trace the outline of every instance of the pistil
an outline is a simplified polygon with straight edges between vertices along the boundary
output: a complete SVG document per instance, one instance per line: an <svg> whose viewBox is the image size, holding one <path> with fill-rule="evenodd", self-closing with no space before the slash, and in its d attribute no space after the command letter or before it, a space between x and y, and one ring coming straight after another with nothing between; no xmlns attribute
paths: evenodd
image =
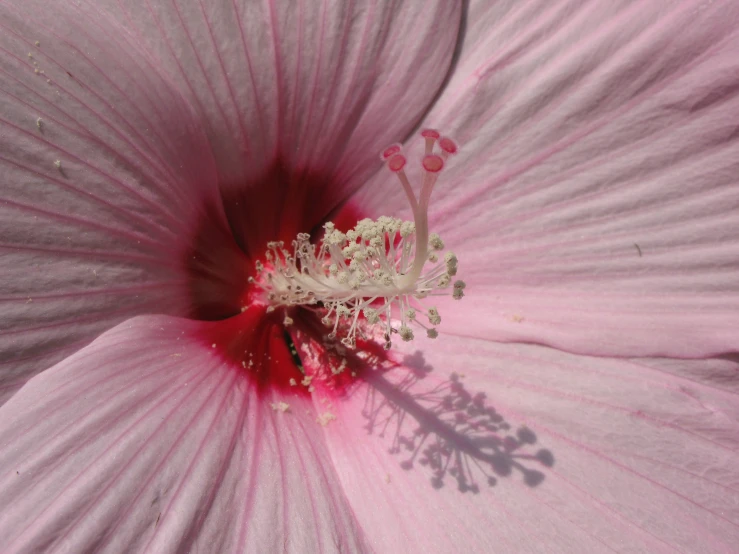
<svg viewBox="0 0 739 554"><path fill-rule="evenodd" d="M249 281L261 289L269 311L300 306L317 312L329 330L328 339L340 338L345 347L355 348L357 336L367 340L376 328L382 331L386 348L391 348L391 334L398 334L404 342L414 339L413 325L424 329L429 338L436 338L441 318L436 307L424 307L429 296L444 295L457 271L457 257L449 251L440 259L438 253L445 245L437 234L428 234L428 211L431 194L449 156L457 151L456 143L432 130L425 130L421 134L425 141L425 154L422 159L423 177L418 199L404 170L407 162L400 145L391 145L382 152L381 157L390 171L395 174L404 190L413 213L414 222L383 216L376 220L364 219L346 233L339 231L331 221L324 224L324 235L319 245L312 245L308 234L300 233L289 250L282 242L269 242L264 262L255 263L257 276ZM461 299L464 295L465 282L457 280L453 285L452 298ZM417 313L424 315L429 324L419 321ZM285 312L284 321L292 323L292 318Z"/></svg>

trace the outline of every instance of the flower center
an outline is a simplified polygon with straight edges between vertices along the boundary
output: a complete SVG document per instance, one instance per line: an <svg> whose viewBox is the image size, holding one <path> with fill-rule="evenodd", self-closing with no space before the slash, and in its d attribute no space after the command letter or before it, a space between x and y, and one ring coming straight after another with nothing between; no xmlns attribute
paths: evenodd
<svg viewBox="0 0 739 554"><path fill-rule="evenodd" d="M364 340L378 331L383 334L386 349L391 347L391 334L398 334L403 341L414 339L413 327L423 328L429 338L437 338L441 318L436 307L425 305L429 297L446 294L457 271L457 258L451 251L439 257L445 245L437 233L428 234L428 207L432 191L448 157L457 151L456 143L433 130L425 130L421 134L425 141L425 154L422 159L422 183L418 199L404 170L407 161L400 146L396 144L385 149L381 156L387 167L399 179L412 209L414 221L403 221L396 218L381 216L377 220L363 219L352 229L343 234L331 221L324 225L325 234L318 245L311 244L309 234L299 233L290 250L281 242L269 242L264 262L256 261L256 278L250 277L249 282L261 288L268 311L301 306L318 312L324 325L331 329L328 339L340 338L345 347L355 348L357 335ZM464 281L458 280L453 285L451 294L456 300L463 297ZM286 310L283 324L288 326L294 322ZM420 313L428 322L419 321Z"/></svg>

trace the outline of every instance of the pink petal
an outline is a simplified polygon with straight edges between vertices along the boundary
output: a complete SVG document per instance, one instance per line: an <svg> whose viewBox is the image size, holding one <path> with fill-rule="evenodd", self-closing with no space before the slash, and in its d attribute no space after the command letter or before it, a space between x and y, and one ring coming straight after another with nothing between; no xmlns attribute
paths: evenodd
<svg viewBox="0 0 739 554"><path fill-rule="evenodd" d="M739 215L739 56L739 4L732 2L676 2L592 3L590 2L471 3L465 45L450 84L429 115L427 123L452 135L461 143L461 153L447 164L431 206L431 224L460 259L460 277L468 281L470 302L444 319L447 331L498 340L538 342L586 354L700 357L735 350L739 340ZM375 214L405 210L402 189L385 174L358 196L357 205Z"/></svg>
<svg viewBox="0 0 739 554"><path fill-rule="evenodd" d="M509 345L445 336L443 346L408 355L404 369L382 375L379 370L369 374L368 384L334 408L337 418L326 432L337 471L356 515L377 552L406 552L409 544L417 552L694 552L731 553L739 542L739 385L736 361L617 360L575 356L532 345Z"/></svg>
<svg viewBox="0 0 739 554"><path fill-rule="evenodd" d="M114 21L92 20L70 3L58 6L26 1L0 7L0 172L3 177L0 199L0 352L0 404L29 377L80 348L104 330L137 313L153 311L184 315L191 312L193 291L184 265L191 262L191 239L204 219L226 222L216 209L218 198L215 167L204 136L190 108L163 75L162 67L139 49L127 32Z"/></svg>
<svg viewBox="0 0 739 554"><path fill-rule="evenodd" d="M71 552L292 552L366 551L362 537L332 469L315 411L304 396L260 392L244 370L223 360L220 351L198 341L199 336L217 330L221 323L198 323L161 316L138 317L107 332L89 346L34 379L0 409L0 506L11 507L0 512L0 549L4 552L34 552L64 549ZM272 410L269 403L289 402L289 411Z"/></svg>
<svg viewBox="0 0 739 554"><path fill-rule="evenodd" d="M210 2L206 1L132 2L96 2L114 12L160 60L203 116L225 189L256 187L274 178L275 164L288 171L280 178L295 185L310 173L326 187L331 181L349 188L355 188L377 168L377 153L385 146L404 137L419 120L445 78L455 46L460 18L460 3L438 0L416 3L356 2Z"/></svg>

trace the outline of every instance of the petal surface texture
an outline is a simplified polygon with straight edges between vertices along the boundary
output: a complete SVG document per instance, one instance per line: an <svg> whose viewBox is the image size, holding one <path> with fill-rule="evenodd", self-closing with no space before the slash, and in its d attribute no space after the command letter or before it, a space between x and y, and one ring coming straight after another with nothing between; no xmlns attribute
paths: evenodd
<svg viewBox="0 0 739 554"><path fill-rule="evenodd" d="M223 191L245 186L256 187L276 162L301 175L305 171L322 174L324 186L335 180L348 190L357 187L378 168L377 153L388 144L401 139L416 125L446 76L456 43L461 14L459 3L437 0L426 2L282 2L241 0L216 2L196 1L141 2L97 2L115 13L159 58L202 115L217 159ZM319 197L310 201L320 204Z"/></svg>
<svg viewBox="0 0 739 554"><path fill-rule="evenodd" d="M197 222L206 218L205 207L219 202L215 166L205 136L184 99L163 76L162 68L143 52L117 23L99 18L92 20L70 3L59 9L25 1L22 6L0 5L0 175L0 311L0 404L31 376L87 344L100 333L134 314L153 311L186 316L192 308L184 261Z"/></svg>
<svg viewBox="0 0 739 554"><path fill-rule="evenodd" d="M450 82L425 123L448 133L462 145L437 184L430 210L430 229L439 233L460 260L460 273L474 302L445 310L444 330L495 340L545 343L569 351L597 355L700 357L736 351L739 344L739 62L739 5L735 2L482 2L470 3L465 42ZM373 214L407 211L403 191L393 179L380 175L361 192L355 201Z"/></svg>
<svg viewBox="0 0 739 554"><path fill-rule="evenodd" d="M411 543L415 551L442 553L469 552L560 553L582 552L733 553L739 540L739 410L736 360L611 360L566 354L542 346L497 344L477 339L445 337L444 348L426 349L424 353L411 350L395 371L370 373L367 386L333 408L336 418L326 429L336 468L359 520L376 552L404 552Z"/></svg>
<svg viewBox="0 0 739 554"><path fill-rule="evenodd" d="M196 340L204 331L218 330L219 323L201 323L162 316L143 316L117 326L74 355L36 377L0 409L1 505L14 507L0 513L0 551L26 553L46 551L97 552L361 552L367 549L334 472L310 399L259 394L242 368L221 357L220 351ZM270 403L289 402L289 411L273 410Z"/></svg>

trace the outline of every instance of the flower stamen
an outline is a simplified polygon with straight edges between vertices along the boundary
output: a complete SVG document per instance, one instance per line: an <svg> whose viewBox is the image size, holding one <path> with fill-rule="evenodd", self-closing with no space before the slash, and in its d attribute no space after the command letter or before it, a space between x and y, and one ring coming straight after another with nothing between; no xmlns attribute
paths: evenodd
<svg viewBox="0 0 739 554"><path fill-rule="evenodd" d="M282 242L268 242L264 262L256 261L256 275L248 280L263 290L263 298L271 310L299 306L316 311L329 331L328 339L341 338L341 344L354 349L358 337L366 340L377 326L384 337L386 349L391 347L390 338L395 333L404 341L414 340L413 325L424 329L429 338L437 338L441 317L435 307L423 308L423 300L430 296L446 294L442 289L448 288L457 272L457 257L448 251L441 261L436 253L445 247L437 233L428 234L428 208L432 192L449 156L457 152L457 144L431 129L421 132L425 142L425 154L422 159L422 184L418 199L404 170L407 161L399 144L390 145L380 155L390 171L396 175L403 188L413 212L414 220L409 222L383 215L376 220L363 219L352 229L343 234L331 221L324 224L324 236L318 245L311 244L309 235L301 232L288 250ZM452 297L462 299L465 283L459 280L454 283ZM292 325L293 319L285 313L284 325ZM417 312L426 318L428 325L418 321ZM438 145L440 152L435 155L434 148ZM395 316L400 323L392 323Z"/></svg>

